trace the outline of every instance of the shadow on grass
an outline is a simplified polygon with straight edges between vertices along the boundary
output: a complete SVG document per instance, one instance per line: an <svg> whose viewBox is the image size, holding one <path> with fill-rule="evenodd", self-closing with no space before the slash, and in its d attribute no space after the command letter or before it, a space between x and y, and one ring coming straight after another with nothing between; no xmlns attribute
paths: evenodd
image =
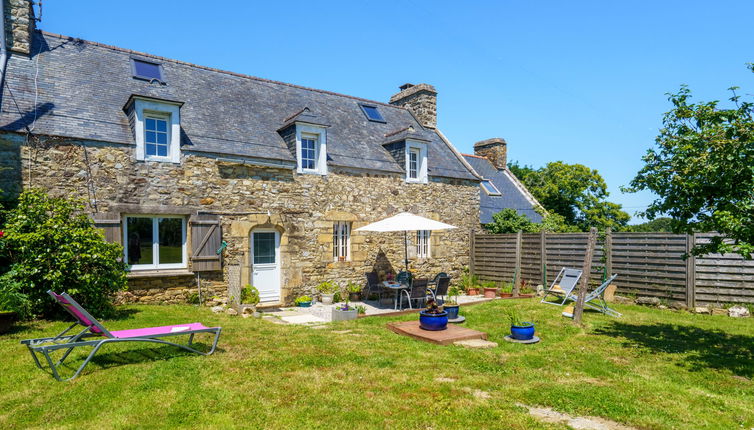
<svg viewBox="0 0 754 430"><path fill-rule="evenodd" d="M708 368L717 369L727 369L736 375L750 378L754 376L754 336L736 335L717 329L704 329L692 326L683 326L659 323L643 325L632 324L615 321L609 325L595 330L595 334L621 338L625 339L624 346L644 348L652 352L675 354L688 354L680 360L679 365L689 367L692 372Z"/></svg>
<svg viewBox="0 0 754 430"><path fill-rule="evenodd" d="M116 307L113 315L111 315L107 320L118 320L133 319L135 314L139 313L141 310L130 308Z"/></svg>

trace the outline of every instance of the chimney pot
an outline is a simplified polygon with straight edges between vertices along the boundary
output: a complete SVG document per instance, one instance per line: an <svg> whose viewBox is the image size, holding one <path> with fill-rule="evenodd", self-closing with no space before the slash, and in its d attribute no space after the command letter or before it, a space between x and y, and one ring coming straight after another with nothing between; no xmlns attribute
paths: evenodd
<svg viewBox="0 0 754 430"><path fill-rule="evenodd" d="M498 170L503 170L507 168L507 142L502 138L492 138L477 142L474 145L474 151L475 155L487 158Z"/></svg>

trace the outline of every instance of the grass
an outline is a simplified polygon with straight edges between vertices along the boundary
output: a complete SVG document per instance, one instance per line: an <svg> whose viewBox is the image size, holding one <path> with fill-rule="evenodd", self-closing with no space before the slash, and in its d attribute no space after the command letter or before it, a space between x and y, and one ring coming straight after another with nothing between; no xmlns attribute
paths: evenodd
<svg viewBox="0 0 754 430"><path fill-rule="evenodd" d="M206 358L163 347L113 345L105 349L77 380L61 384L35 367L19 339L49 335L67 326L65 322L36 321L17 327L13 333L0 336L0 428L269 428L273 429L432 428L565 428L537 421L515 403L548 407L575 416L599 416L639 428L754 428L754 335L752 320L654 310L635 306L618 306L624 317L617 319L594 313L585 314L586 326L580 329L559 315L562 308L538 304L534 299L496 301L462 309L469 327L485 331L501 346L486 351L432 345L394 334L384 327L387 322L415 318L411 315L396 317L374 317L339 323L319 330L298 326L275 325L265 321L211 314L207 309L185 306L130 306L122 308L120 318L105 323L111 330L196 321L224 326L218 352ZM542 342L533 346L505 343L505 308L513 306L535 323ZM473 395L478 389L491 395L486 399ZM436 377L453 378L456 382L436 382Z"/></svg>

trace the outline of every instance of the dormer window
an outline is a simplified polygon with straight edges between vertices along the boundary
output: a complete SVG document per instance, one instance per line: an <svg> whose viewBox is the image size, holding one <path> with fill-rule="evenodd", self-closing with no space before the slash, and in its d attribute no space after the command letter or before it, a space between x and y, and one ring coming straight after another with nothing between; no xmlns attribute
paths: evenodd
<svg viewBox="0 0 754 430"><path fill-rule="evenodd" d="M147 80L149 81L156 80L161 83L164 82L162 74L162 66L158 63L135 58L131 59L133 77L139 79Z"/></svg>
<svg viewBox="0 0 754 430"><path fill-rule="evenodd" d="M369 121L376 122L386 123L386 122L376 106L375 105L359 104L362 110Z"/></svg>
<svg viewBox="0 0 754 430"><path fill-rule="evenodd" d="M136 159L142 161L152 161L180 163L180 109L181 103L137 96L132 96L125 108L131 125L136 145Z"/></svg>
<svg viewBox="0 0 754 430"><path fill-rule="evenodd" d="M422 142L407 140L405 142L405 162L406 182L427 183L428 181L427 168L427 144Z"/></svg>
<svg viewBox="0 0 754 430"><path fill-rule="evenodd" d="M297 173L303 173L327 175L326 128L320 127L313 125L300 123L296 123L296 147L297 169Z"/></svg>

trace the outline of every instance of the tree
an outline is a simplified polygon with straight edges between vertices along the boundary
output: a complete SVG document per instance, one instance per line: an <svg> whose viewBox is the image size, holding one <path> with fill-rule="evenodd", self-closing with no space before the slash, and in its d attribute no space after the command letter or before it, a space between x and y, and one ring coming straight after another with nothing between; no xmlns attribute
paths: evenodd
<svg viewBox="0 0 754 430"><path fill-rule="evenodd" d="M597 171L580 164L568 164L561 161L547 163L545 167L536 170L529 166L521 166L516 162L509 163L509 168L526 186L548 212L561 215L564 219L565 224L577 226L579 230L586 231L592 226L602 229L610 227L614 230L624 230L631 216L621 210L621 206L606 200L609 195L605 181Z"/></svg>
<svg viewBox="0 0 754 430"><path fill-rule="evenodd" d="M32 314L51 316L59 313L59 308L46 293L49 288L58 293L67 292L71 294L96 317L106 316L112 312L111 295L126 288L126 276L125 265L121 260L124 251L120 245L108 242L85 213L83 204L76 200L51 197L41 190L33 189L21 193L17 206L9 212L2 239L4 248L11 263L10 270L2 278L5 286L14 283L21 284L21 292L29 298Z"/></svg>
<svg viewBox="0 0 754 430"><path fill-rule="evenodd" d="M526 215L519 214L515 209L507 208L493 215L493 221L483 226L490 232L496 234L523 232L538 232L542 231L555 232L569 232L578 231L577 227L568 225L564 222L564 218L558 214L548 214L539 208L538 212L543 216L542 222L538 223L532 223Z"/></svg>
<svg viewBox="0 0 754 430"><path fill-rule="evenodd" d="M691 103L691 91L683 85L678 93L667 95L674 107L663 116L663 127L655 140L656 148L649 149L643 159L645 165L631 182L628 191L650 190L658 196L642 214L652 220L663 214L673 218L672 229L677 233L717 231L724 236L712 238L709 244L696 245L692 251L693 256L711 253L735 252L751 260L754 245L754 103L741 100L736 87L730 88L732 106L721 109L718 101Z"/></svg>
<svg viewBox="0 0 754 430"><path fill-rule="evenodd" d="M640 224L633 225L629 226L629 231L634 232L672 232L672 219L668 217L660 217L653 220Z"/></svg>

